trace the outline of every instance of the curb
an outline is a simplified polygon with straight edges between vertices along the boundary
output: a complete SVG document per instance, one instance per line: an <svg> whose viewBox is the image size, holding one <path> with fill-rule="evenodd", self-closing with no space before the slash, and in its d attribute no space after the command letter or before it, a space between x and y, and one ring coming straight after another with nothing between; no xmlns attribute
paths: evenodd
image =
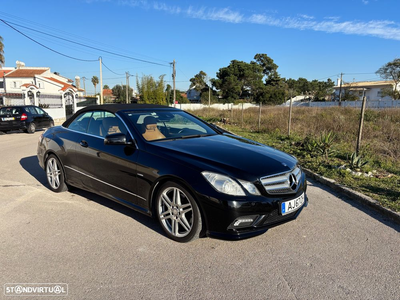
<svg viewBox="0 0 400 300"><path fill-rule="evenodd" d="M335 191L347 196L347 197L371 208L394 221L395 223L400 224L400 214L387 208L381 206L378 201L375 200L370 197L358 192L351 189L345 186L338 184L335 180L327 178L315 173L308 169L302 167L302 169L307 176L329 187Z"/></svg>

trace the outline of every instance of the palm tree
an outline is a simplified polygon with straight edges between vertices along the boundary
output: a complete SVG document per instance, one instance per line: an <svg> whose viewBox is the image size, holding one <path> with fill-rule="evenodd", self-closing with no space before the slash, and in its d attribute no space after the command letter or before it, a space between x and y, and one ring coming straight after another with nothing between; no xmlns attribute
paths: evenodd
<svg viewBox="0 0 400 300"><path fill-rule="evenodd" d="M5 62L5 59L3 54L4 52L4 45L2 41L3 41L3 39L0 35L0 67L4 66Z"/></svg>
<svg viewBox="0 0 400 300"><path fill-rule="evenodd" d="M95 95L96 93L96 87L99 82L99 80L97 76L93 76L91 80L91 81L94 86L95 90Z"/></svg>

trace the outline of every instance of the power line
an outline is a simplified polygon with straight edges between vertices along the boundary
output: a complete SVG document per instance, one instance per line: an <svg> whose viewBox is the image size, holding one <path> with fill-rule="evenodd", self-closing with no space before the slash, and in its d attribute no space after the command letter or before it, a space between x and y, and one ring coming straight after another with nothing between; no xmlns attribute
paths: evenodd
<svg viewBox="0 0 400 300"><path fill-rule="evenodd" d="M0 21L1 21L8 26L19 33L32 41L49 50L65 57L76 60L81 61L90 62L94 62L99 60L95 59L97 60L92 60L82 59L70 56L55 50L39 42L28 36L12 26L2 19L0 19Z"/></svg>
<svg viewBox="0 0 400 300"><path fill-rule="evenodd" d="M116 75L120 75L122 76L125 74L120 74L113 71L108 67L105 65L103 61L102 60L102 65L106 68L111 72Z"/></svg>
<svg viewBox="0 0 400 300"><path fill-rule="evenodd" d="M87 45L79 42L73 41L69 39L64 38L48 33L21 25L13 22L8 22L10 23L20 27L52 37L58 39L78 45L84 47L103 52L117 56L127 58L133 60L151 64L162 66L170 66L168 65L159 63L132 57L130 56L119 54L118 53L106 50L100 48ZM0 20L15 30L19 31L10 25L5 21L1 18Z"/></svg>

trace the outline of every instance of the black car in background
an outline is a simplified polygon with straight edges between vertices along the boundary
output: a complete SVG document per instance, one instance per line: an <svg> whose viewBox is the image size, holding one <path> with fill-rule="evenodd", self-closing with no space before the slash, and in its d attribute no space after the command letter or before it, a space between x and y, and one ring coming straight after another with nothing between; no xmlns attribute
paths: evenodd
<svg viewBox="0 0 400 300"><path fill-rule="evenodd" d="M167 236L179 242L187 242L203 234L238 239L265 232L267 228L296 218L308 201L306 194L307 186L305 176L294 157L267 146L221 130L182 110L164 106L127 104L89 106L80 110L62 125L50 128L39 139L37 154L40 166L45 170L50 189L56 192L66 191L70 185L99 194L150 216L156 216Z"/></svg>
<svg viewBox="0 0 400 300"><path fill-rule="evenodd" d="M38 129L46 128L54 126L54 122L51 116L41 108L36 106L30 105L24 106L8 106L0 108L0 131L5 132L16 130L22 130L28 133L34 133Z"/></svg>

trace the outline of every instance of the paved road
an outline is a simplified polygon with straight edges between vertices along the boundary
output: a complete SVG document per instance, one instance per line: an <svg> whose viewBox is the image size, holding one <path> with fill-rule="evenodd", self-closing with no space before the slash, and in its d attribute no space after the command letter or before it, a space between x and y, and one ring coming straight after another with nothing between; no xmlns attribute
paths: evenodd
<svg viewBox="0 0 400 300"><path fill-rule="evenodd" d="M0 298L11 299L4 295L3 287L4 283L68 283L69 295L64 299L363 299L400 299L400 227L376 214L353 203L342 200L317 183L310 182L308 192L310 203L297 220L272 229L257 237L236 242L207 238L200 239L188 244L179 244L165 237L156 221L98 196L78 190L57 194L51 192L47 187L44 173L37 164L36 147L40 132L33 134L17 133L0 135Z"/></svg>

